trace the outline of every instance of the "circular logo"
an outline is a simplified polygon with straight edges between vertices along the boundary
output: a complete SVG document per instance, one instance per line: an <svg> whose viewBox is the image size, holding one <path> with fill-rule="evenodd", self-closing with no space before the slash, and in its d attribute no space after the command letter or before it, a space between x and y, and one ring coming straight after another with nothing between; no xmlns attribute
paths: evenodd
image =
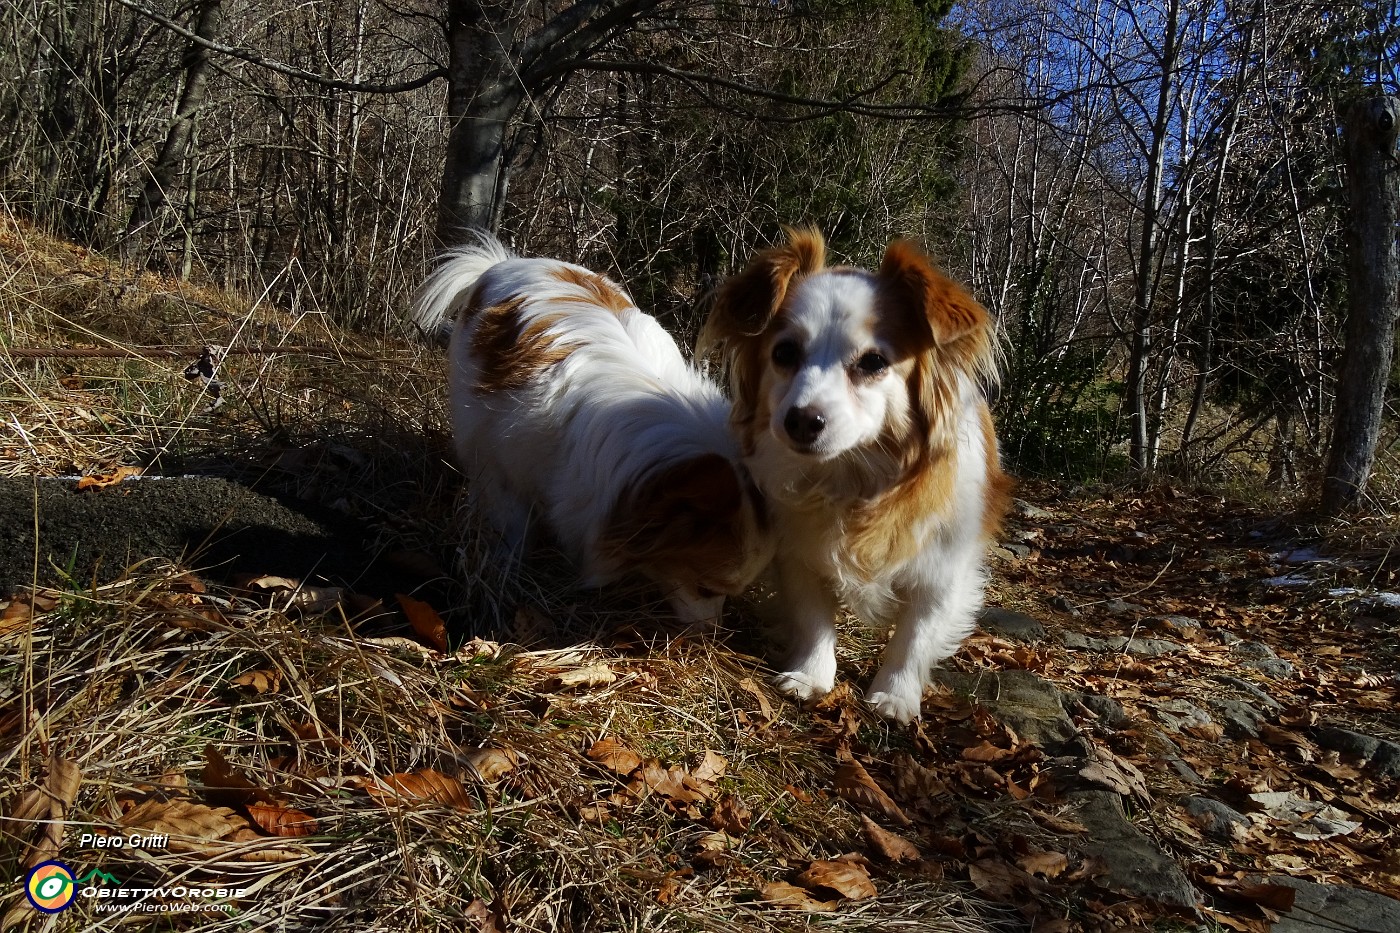
<svg viewBox="0 0 1400 933"><path fill-rule="evenodd" d="M26 881L26 894L31 904L40 911L47 913L57 913L70 906L75 896L76 890L74 875L68 866L58 861L47 861L35 867L29 874Z"/></svg>

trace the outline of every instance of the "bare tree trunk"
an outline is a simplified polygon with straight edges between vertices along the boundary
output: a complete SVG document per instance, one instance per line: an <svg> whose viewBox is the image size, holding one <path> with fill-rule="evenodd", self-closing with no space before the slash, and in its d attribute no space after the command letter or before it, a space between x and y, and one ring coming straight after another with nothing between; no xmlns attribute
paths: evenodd
<svg viewBox="0 0 1400 933"><path fill-rule="evenodd" d="M507 167L506 144L510 120L524 97L510 54L521 15L514 3L481 3L470 0L448 0L449 87L448 98L449 129L437 227L438 240L444 245L455 245L469 229L490 229L504 199Z"/></svg>
<svg viewBox="0 0 1400 933"><path fill-rule="evenodd" d="M1374 462L1393 352L1395 323L1400 307L1400 260L1396 232L1400 219L1400 175L1397 171L1396 141L1400 131L1400 98L1380 97L1356 102L1347 113L1344 130L1350 222L1348 266L1350 301L1345 347L1341 358L1332 440L1319 503L1324 514L1334 514L1360 504Z"/></svg>
<svg viewBox="0 0 1400 933"><path fill-rule="evenodd" d="M1157 100L1150 135L1150 147L1139 220L1141 227L1135 260L1135 287L1131 346L1126 391L1130 430L1129 445L1131 466L1139 473L1150 472L1155 466L1148 407L1150 391L1148 370L1155 344L1153 332L1156 279L1155 269L1159 252L1158 222L1161 206L1168 135L1171 131L1172 97L1177 79L1177 58L1182 44L1178 29L1181 10L1180 0L1169 0L1162 37L1164 45L1161 53Z"/></svg>
<svg viewBox="0 0 1400 933"><path fill-rule="evenodd" d="M184 54L185 82L164 142L155 162L151 165L145 185L134 205L124 235L129 237L152 221L165 205L191 147L196 119L207 98L212 53L205 45L192 41ZM196 35L209 42L218 42L223 26L223 0L201 0L193 29Z"/></svg>

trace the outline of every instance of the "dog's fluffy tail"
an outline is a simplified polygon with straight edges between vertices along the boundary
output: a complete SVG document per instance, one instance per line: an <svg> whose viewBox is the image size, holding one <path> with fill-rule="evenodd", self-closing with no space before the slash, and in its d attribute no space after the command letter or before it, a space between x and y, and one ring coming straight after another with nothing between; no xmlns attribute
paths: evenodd
<svg viewBox="0 0 1400 933"><path fill-rule="evenodd" d="M468 301L473 288L485 272L494 266L513 258L513 254L489 233L478 231L470 234L472 242L444 253L437 268L424 283L415 297L410 315L411 322L429 339L446 342L458 314Z"/></svg>

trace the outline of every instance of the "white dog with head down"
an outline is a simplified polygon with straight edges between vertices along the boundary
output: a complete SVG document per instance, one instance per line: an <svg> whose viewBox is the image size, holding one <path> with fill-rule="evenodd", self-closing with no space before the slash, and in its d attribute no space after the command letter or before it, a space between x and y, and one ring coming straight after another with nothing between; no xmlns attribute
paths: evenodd
<svg viewBox="0 0 1400 933"><path fill-rule="evenodd" d="M450 407L455 445L475 501L515 553L523 552L532 521L541 521L580 568L583 584L595 587L636 571L658 583L682 622L704 622L718 617L725 595L738 595L772 558L772 542L763 500L741 461L739 447L728 427L729 406L719 388L683 359L673 339L613 282L582 267L550 259L517 257L484 235L473 245L448 253L419 293L414 317L426 332L440 331L455 320L450 343Z"/></svg>
<svg viewBox="0 0 1400 933"><path fill-rule="evenodd" d="M892 623L895 630L867 699L884 716L903 722L916 718L932 666L952 654L974 627L985 583L983 564L986 543L999 527L1009 494L982 385L994 372L995 354L988 315L966 292L937 271L918 248L902 240L889 245L878 272L824 266L824 241L816 231L798 230L783 245L763 252L721 287L701 338L701 349L719 348L728 366L735 398L732 419L754 478L768 500L779 539L774 576L778 608L792 636L792 656L775 681L783 690L804 699L827 693L835 684L836 609L841 601L867 622Z"/></svg>

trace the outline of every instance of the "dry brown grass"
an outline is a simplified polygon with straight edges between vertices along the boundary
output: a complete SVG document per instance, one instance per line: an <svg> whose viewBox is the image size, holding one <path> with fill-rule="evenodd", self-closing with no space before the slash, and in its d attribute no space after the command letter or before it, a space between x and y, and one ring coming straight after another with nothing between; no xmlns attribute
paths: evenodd
<svg viewBox="0 0 1400 933"><path fill-rule="evenodd" d="M111 873L125 885L225 884L249 889L228 914L94 914L89 900L51 918L36 914L10 884L0 924L35 930L154 928L190 930L509 930L513 931L986 930L987 921L954 884L912 869L873 867L879 894L818 915L761 903L763 885L791 878L811 861L864 850L857 811L833 793L835 719L877 745L898 739L850 702L827 714L802 712L767 690L745 606L734 611L729 641L670 632L652 595L623 588L602 598L569 590L567 572L547 560L508 574L461 513L456 478L444 462L439 351L337 333L318 318L293 319L268 305L124 269L0 217L0 412L0 470L11 476L102 472L116 466L270 471L298 492L376 522L384 547L453 551L454 606L441 606L453 631L490 634L447 653L424 647L396 615L296 614L240 591L198 583L181 567L145 562L111 585L42 590L31 619L23 590L0 625L0 815L54 806L37 817L0 822L0 861L19 882L23 866L49 857ZM222 373L227 403L209 413L209 398L179 375L187 361L141 354L142 346L274 346L291 343L325 346L325 354L231 356ZM681 775L717 754L728 767L685 804L661 786L607 769L586 753L605 736ZM142 805L190 831L180 847L145 851L83 848L80 832L120 831ZM369 792L389 775L426 773L445 774L450 797L396 800ZM752 814L730 847L712 855L714 808L731 795ZM311 835L277 836L252 816L259 805L313 818ZM69 360L20 358L15 347L121 348L130 357ZM614 679L568 687L569 672L601 663ZM76 767L81 783L54 794L55 775ZM178 811L202 814L203 831L172 816Z"/></svg>

